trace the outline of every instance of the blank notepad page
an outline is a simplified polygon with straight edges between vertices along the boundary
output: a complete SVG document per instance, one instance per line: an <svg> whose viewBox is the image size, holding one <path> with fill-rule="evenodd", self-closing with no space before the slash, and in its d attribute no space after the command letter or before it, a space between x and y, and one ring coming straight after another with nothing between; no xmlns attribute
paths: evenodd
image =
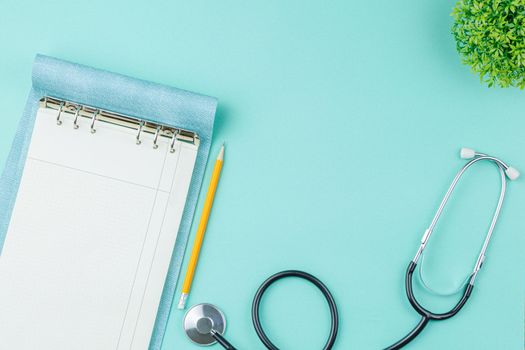
<svg viewBox="0 0 525 350"><path fill-rule="evenodd" d="M175 141L175 152L170 152L170 139L159 138L157 150L153 148L153 135L142 134L142 145L135 145L136 130L102 122L96 123L96 133L90 133L90 119L80 118L78 129L73 129L73 115L63 112L62 125L56 123L56 111L41 108L38 112L23 174L0 259L0 348L23 350L43 349L64 350L80 349L93 350L147 350L183 211L197 153L198 145Z"/></svg>

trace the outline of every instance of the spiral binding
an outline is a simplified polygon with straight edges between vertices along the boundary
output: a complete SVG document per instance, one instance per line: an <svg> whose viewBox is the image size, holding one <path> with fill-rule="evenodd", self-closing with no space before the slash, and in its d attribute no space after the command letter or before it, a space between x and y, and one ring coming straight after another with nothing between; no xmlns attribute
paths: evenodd
<svg viewBox="0 0 525 350"><path fill-rule="evenodd" d="M175 153L175 141L179 141L189 143L197 146L201 143L198 135L194 132L167 125L125 115L112 112L89 106L53 97L46 96L40 99L40 107L56 110L58 111L56 119L57 125L62 125L62 117L63 113L67 113L72 114L74 119L73 124L74 130L79 128L78 118L86 118L90 120L90 129L91 133L96 133L96 124L100 122L107 123L137 130L136 139L136 144L139 145L142 143L141 137L144 133L153 135L153 148L157 149L159 138L165 138L170 139L170 151Z"/></svg>

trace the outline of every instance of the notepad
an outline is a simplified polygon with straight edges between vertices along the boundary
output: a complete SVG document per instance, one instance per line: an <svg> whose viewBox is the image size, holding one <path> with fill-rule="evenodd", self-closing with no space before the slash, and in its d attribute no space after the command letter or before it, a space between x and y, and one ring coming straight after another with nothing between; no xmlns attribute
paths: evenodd
<svg viewBox="0 0 525 350"><path fill-rule="evenodd" d="M74 349L143 350L148 348L164 284L182 216L199 146L198 134L169 125L163 125L51 98L42 99L38 111L20 184L0 258L0 349L38 349L69 350Z"/></svg>

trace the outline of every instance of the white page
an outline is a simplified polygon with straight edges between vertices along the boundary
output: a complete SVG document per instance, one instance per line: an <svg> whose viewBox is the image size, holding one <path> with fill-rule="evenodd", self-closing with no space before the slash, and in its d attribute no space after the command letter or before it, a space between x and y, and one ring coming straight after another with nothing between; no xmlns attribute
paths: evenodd
<svg viewBox="0 0 525 350"><path fill-rule="evenodd" d="M183 211L197 152L197 146L176 142L176 153L169 152L169 140L160 140L158 149L153 149L151 136L143 135L143 145L135 146L133 130L100 122L94 135L89 132L89 120L83 119L78 130L72 129L72 116L64 113L62 126L56 126L56 111L39 109L27 160L0 260L0 348L25 350L98 349L147 349L171 256Z"/></svg>

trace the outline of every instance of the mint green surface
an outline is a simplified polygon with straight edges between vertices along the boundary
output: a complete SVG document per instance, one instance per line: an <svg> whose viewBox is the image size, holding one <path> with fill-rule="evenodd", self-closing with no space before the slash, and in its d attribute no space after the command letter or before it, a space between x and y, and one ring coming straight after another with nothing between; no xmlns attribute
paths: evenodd
<svg viewBox="0 0 525 350"><path fill-rule="evenodd" d="M419 318L405 299L404 272L451 179L463 163L457 156L460 146L469 146L498 156L525 172L525 101L522 90L487 89L460 61L450 32L452 1L260 1L158 1L140 2L95 0L79 2L56 0L47 2L4 0L0 1L0 99L2 111L0 134L0 164L4 164L30 85L32 59L37 52L215 96L220 99L212 154L213 159L223 141L227 142L225 165L189 304L209 301L221 307L228 317L227 337L240 349L263 349L250 323L251 300L259 284L272 273L289 268L303 269L320 277L331 288L340 308L341 324L336 349L377 349L394 343L415 325ZM523 349L525 193L524 179L509 184L508 195L485 262L469 303L454 319L432 324L407 349ZM445 290L454 288L472 268L497 198L499 182L495 167L483 163L468 173L453 197L429 245L425 274L433 287ZM318 291L300 281L285 281L269 291L263 306L263 321L271 338L284 349L320 349L328 333L328 311ZM181 332L183 312L173 309L163 349L196 349ZM417 290L425 305L441 311L454 303L456 299L429 296ZM204 190L211 174L208 168Z"/></svg>

